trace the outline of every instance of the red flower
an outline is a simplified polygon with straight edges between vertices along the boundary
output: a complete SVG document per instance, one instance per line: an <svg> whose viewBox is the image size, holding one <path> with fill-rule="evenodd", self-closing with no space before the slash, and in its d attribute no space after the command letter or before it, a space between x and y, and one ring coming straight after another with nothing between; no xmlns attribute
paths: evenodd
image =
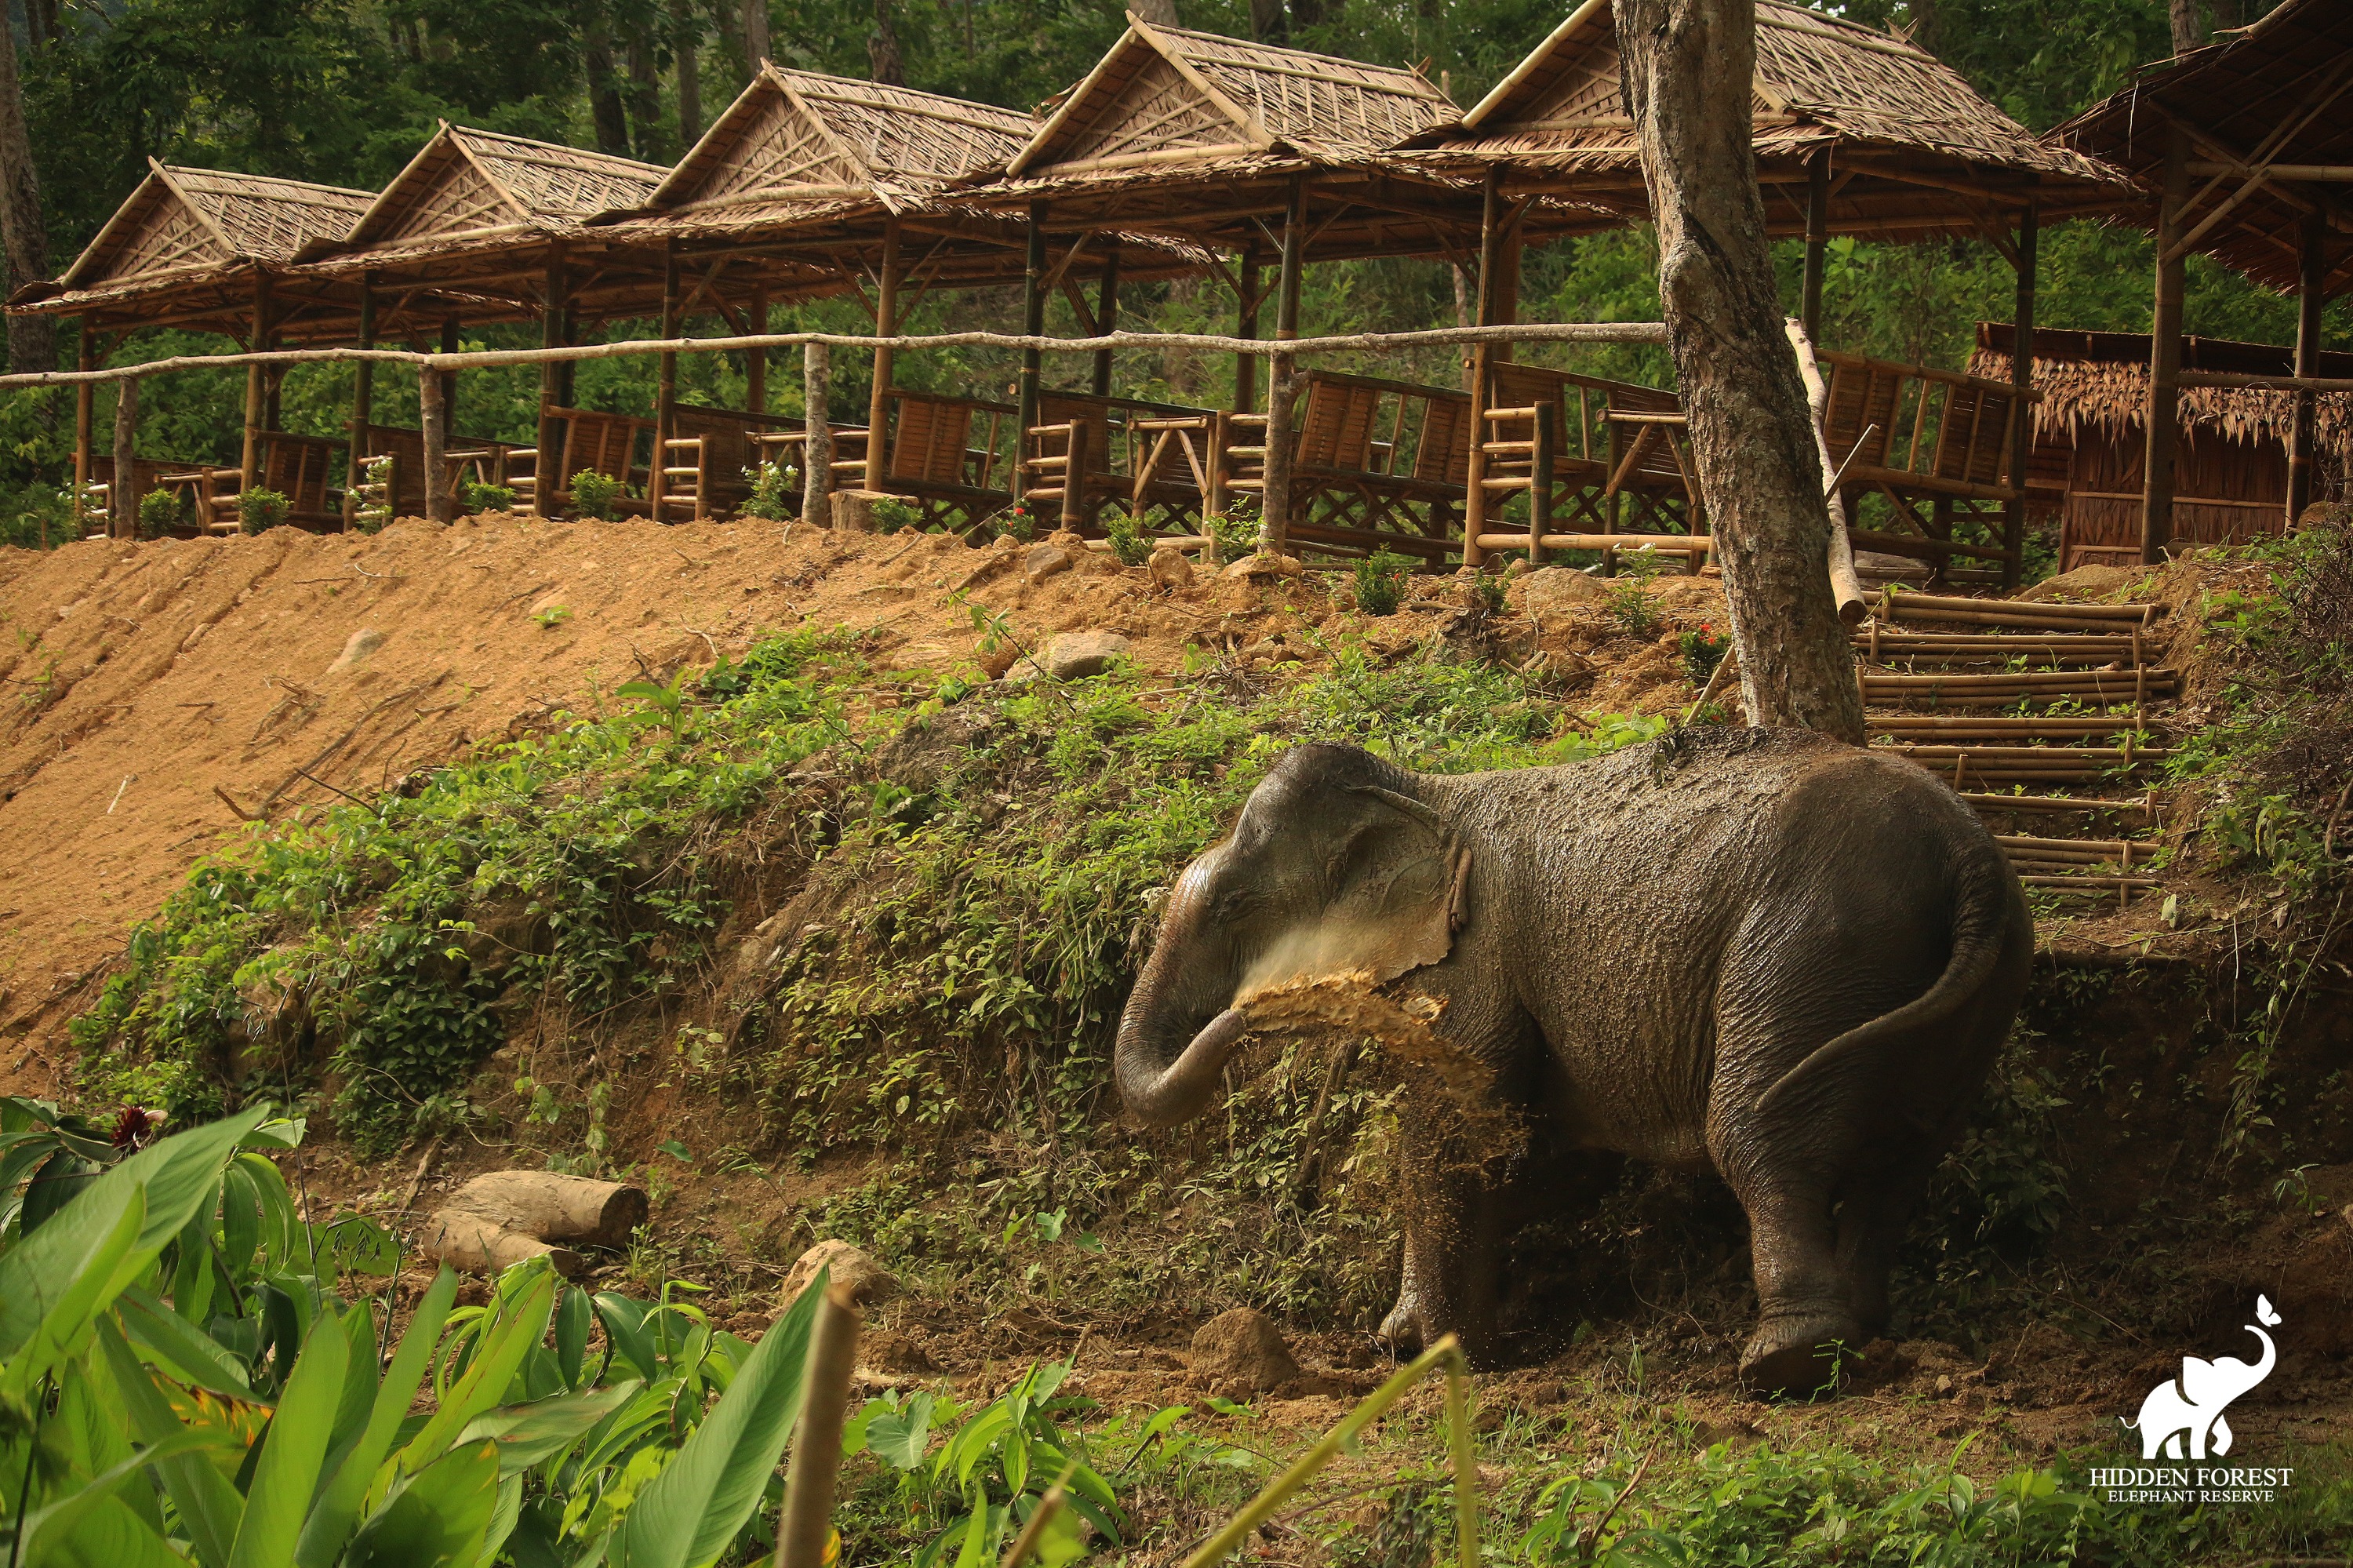
<svg viewBox="0 0 2353 1568"><path fill-rule="evenodd" d="M118 1150L135 1150L151 1141L167 1118L163 1110L126 1105L120 1111L111 1135L111 1145Z"/></svg>

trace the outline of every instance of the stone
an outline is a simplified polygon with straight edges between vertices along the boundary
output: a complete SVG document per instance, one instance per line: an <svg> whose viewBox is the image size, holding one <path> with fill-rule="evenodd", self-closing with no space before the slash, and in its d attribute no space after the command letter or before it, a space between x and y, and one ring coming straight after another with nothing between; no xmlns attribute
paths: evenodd
<svg viewBox="0 0 2353 1568"><path fill-rule="evenodd" d="M353 632L336 659L330 665L326 673L330 676L345 673L362 662L381 647L385 640L383 634L372 629L363 628Z"/></svg>
<svg viewBox="0 0 2353 1568"><path fill-rule="evenodd" d="M1117 659L1127 654L1132 647L1127 638L1115 632L1096 630L1059 634L1047 643L1039 659L1046 673L1054 679L1067 681L1081 679L1103 673Z"/></svg>
<svg viewBox="0 0 2353 1568"><path fill-rule="evenodd" d="M1599 602L1606 598L1607 590L1600 580L1580 570L1559 567L1546 567L1529 573L1516 583L1522 610L1546 616L1567 613L1574 606Z"/></svg>
<svg viewBox="0 0 2353 1568"><path fill-rule="evenodd" d="M1171 546L1154 549L1146 568L1152 587L1156 590L1174 593L1190 585L1194 577L1194 567L1178 549Z"/></svg>
<svg viewBox="0 0 2353 1568"><path fill-rule="evenodd" d="M1908 556L1884 552L1856 550L1852 557L1858 577L1869 583L1897 581L1910 583L1926 582L1931 573L1928 563Z"/></svg>
<svg viewBox="0 0 2353 1568"><path fill-rule="evenodd" d="M1256 1309L1240 1307L1219 1315L1198 1330L1193 1338L1191 1369L1194 1378L1224 1398L1265 1393L1301 1376L1301 1371L1288 1350L1281 1331L1271 1319Z"/></svg>
<svg viewBox="0 0 2353 1568"><path fill-rule="evenodd" d="M918 505L914 498L860 489L834 491L832 498L832 522L835 528L842 532L876 533L882 531L875 524L874 509L878 503L891 501L913 507Z"/></svg>
<svg viewBox="0 0 2353 1568"><path fill-rule="evenodd" d="M2105 598L2139 578L2144 568L2097 565L2078 566L2075 569L2046 579L2023 591L2018 598L2029 600L2078 600Z"/></svg>
<svg viewBox="0 0 2353 1568"><path fill-rule="evenodd" d="M812 1283L820 1270L830 1268L830 1280L850 1302L870 1309L902 1294L901 1282L869 1254L849 1243L829 1238L817 1244L798 1257L784 1282L779 1303L787 1307Z"/></svg>
<svg viewBox="0 0 2353 1568"><path fill-rule="evenodd" d="M1041 584L1053 576L1071 570L1075 563L1070 552L1059 545L1051 543L1042 543L1031 546L1023 556L1023 571L1032 586Z"/></svg>
<svg viewBox="0 0 2353 1568"><path fill-rule="evenodd" d="M1282 578L1297 579L1304 576L1304 563L1295 556L1260 552L1246 556L1224 567L1220 576L1228 579L1244 579L1262 581Z"/></svg>

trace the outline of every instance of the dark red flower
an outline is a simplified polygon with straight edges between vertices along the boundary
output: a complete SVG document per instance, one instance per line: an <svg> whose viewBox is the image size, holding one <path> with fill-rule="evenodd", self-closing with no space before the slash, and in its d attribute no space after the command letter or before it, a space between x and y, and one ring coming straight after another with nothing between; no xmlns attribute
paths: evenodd
<svg viewBox="0 0 2353 1568"><path fill-rule="evenodd" d="M111 1142L117 1150L134 1150L150 1142L166 1119L165 1112L127 1104L119 1113L111 1135Z"/></svg>

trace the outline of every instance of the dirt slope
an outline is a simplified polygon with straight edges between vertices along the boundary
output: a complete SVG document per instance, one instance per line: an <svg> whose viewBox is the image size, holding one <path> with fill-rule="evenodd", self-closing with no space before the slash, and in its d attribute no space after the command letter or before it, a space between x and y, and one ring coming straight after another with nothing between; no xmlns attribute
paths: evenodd
<svg viewBox="0 0 2353 1568"><path fill-rule="evenodd" d="M275 531L262 537L137 544L86 540L49 554L0 550L0 675L8 695L0 711L0 1086L47 1086L27 1045L85 994L133 922L153 913L196 857L240 832L239 814L280 816L343 789L364 798L414 769L570 708L589 709L621 683L741 651L754 633L802 622L881 628L885 663L944 669L970 661L976 638L950 592L980 572L974 597L1010 614L1025 640L1085 625L1127 632L1145 662L1166 669L1189 640L1234 634L1215 583L1149 599L1147 574L1082 551L1078 567L1033 585L1024 571L1029 546L976 551L947 536L841 536L755 525L554 524L501 515L442 528L405 521L373 537ZM1253 603L1234 624L1264 619Z"/></svg>

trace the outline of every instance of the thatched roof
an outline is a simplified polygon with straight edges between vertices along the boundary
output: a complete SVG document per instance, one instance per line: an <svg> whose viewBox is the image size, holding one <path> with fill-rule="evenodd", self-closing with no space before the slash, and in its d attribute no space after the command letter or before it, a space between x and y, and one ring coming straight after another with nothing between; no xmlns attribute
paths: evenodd
<svg viewBox="0 0 2353 1568"><path fill-rule="evenodd" d="M2118 174L2075 152L2042 142L1975 92L1955 70L1907 39L1778 0L1757 0L1754 142L1774 233L1802 232L1808 161L1825 148L1832 159L1832 231L1895 239L1982 233L1990 224L2006 229L2028 198L2040 198L2047 214L2102 209L2129 196ZM1623 102L1613 11L1609 0L1584 0L1526 59L1456 123L1417 140L1434 159L1457 167L1507 163L1516 189L1563 191L1609 208L1614 224L1642 220L1649 214L1636 133Z"/></svg>
<svg viewBox="0 0 2353 1568"><path fill-rule="evenodd" d="M1036 122L1017 111L884 84L766 66L651 195L645 215L678 226L742 226L873 206L897 214L924 201L950 181L1006 162L1029 140Z"/></svg>
<svg viewBox="0 0 2353 1568"><path fill-rule="evenodd" d="M2139 440L2145 423L2151 344L2149 334L2040 328L2034 334L2033 385L2042 397L2034 410L2037 440L2072 444L2089 434L2112 440ZM2193 387L2180 389L2179 415L2184 429L2211 433L2240 440L2285 444L2293 412L2294 394L2279 390ZM2183 369L2283 376L2292 373L2292 349L2229 340L2189 336L2183 339ZM2016 334L2010 323L1981 322L1968 373L2006 382L2011 375ZM2353 457L2353 394L2322 394L2317 397L2317 439L2325 447ZM2320 375L2336 377L2353 376L2353 353L2324 353Z"/></svg>
<svg viewBox="0 0 2353 1568"><path fill-rule="evenodd" d="M2051 132L2052 141L2103 159L2126 171L2152 197L2159 189L2172 126L2189 133L2192 160L2229 167L2221 175L2193 169L2191 226L2236 199L2223 218L2195 242L2197 248L2275 289L2291 291L2298 285L2301 231L2309 213L2321 212L2335 238L2322 291L2332 299L2353 289L2353 206L2341 181L2306 179L2297 170L2353 166L2353 6L2343 0L2286 0L2248 29L2144 71L2132 84ZM2122 217L2153 233L2157 204L2149 198ZM2263 183L2242 194L2257 161L2269 171Z"/></svg>
<svg viewBox="0 0 2353 1568"><path fill-rule="evenodd" d="M472 243L508 242L574 233L590 217L642 206L665 178L666 170L632 160L443 122L438 132L382 192L340 244L308 247L305 260L332 256L336 263L378 265Z"/></svg>
<svg viewBox="0 0 2353 1568"><path fill-rule="evenodd" d="M66 312L105 298L242 266L286 263L308 242L346 235L373 198L364 192L280 179L169 165L150 159L150 172L55 284L35 285L19 298L48 300Z"/></svg>

